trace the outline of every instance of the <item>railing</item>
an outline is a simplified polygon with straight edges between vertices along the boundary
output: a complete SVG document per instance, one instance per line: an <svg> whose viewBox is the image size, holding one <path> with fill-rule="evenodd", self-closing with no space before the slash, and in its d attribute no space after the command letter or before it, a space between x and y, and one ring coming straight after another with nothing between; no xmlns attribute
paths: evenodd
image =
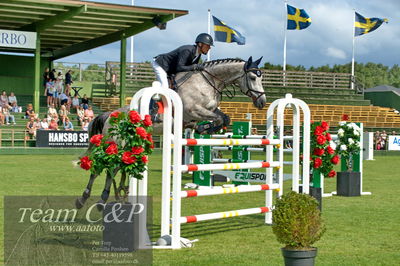
<svg viewBox="0 0 400 266"><path fill-rule="evenodd" d="M15 147L17 142L18 143L23 143L23 147L27 147L28 143L28 142L32 142L36 140L30 139L30 138L25 129L0 129L0 147ZM4 145L5 143L9 143L11 145Z"/></svg>
<svg viewBox="0 0 400 266"><path fill-rule="evenodd" d="M99 82L103 82L106 69L106 66L103 64L81 63L63 62L55 62L54 67L57 72L61 72L65 75L69 69L73 71L72 76L72 81L84 81Z"/></svg>

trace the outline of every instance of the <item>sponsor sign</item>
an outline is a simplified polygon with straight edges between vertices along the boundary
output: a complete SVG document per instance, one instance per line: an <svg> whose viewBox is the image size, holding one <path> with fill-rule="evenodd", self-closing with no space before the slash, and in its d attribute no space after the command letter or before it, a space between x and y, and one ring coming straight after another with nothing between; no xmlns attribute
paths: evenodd
<svg viewBox="0 0 400 266"><path fill-rule="evenodd" d="M400 150L400 135L396 135L398 136L389 136L388 145L388 150Z"/></svg>
<svg viewBox="0 0 400 266"><path fill-rule="evenodd" d="M35 49L36 47L37 32L16 31L12 30L4 30L0 29L0 47L24 48L27 49Z"/></svg>
<svg viewBox="0 0 400 266"><path fill-rule="evenodd" d="M87 131L64 131L42 130L38 130L36 138L36 147L52 147L69 148L73 148L88 147L89 136Z"/></svg>
<svg viewBox="0 0 400 266"><path fill-rule="evenodd" d="M222 175L227 177L232 181L248 182L265 183L266 178L266 174L261 172L246 172L228 171L213 171L213 174L217 174Z"/></svg>

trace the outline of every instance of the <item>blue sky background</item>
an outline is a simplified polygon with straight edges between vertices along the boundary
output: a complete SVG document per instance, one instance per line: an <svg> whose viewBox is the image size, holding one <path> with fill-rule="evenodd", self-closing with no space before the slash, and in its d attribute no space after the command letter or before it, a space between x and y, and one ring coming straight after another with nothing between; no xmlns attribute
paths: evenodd
<svg viewBox="0 0 400 266"><path fill-rule="evenodd" d="M134 61L139 62L148 61L156 55L172 50L181 45L193 43L196 36L202 32L207 32L208 8L212 14L240 32L246 39L246 45L239 46L235 43L227 43L217 42L211 51L211 59L239 57L245 59L252 56L257 58L263 56L262 65L266 62L277 64L283 64L283 54L284 27L286 18L286 12L283 0L213 0L167 0L135 0L135 5L140 6L188 10L190 14L178 18L169 22L166 30L161 31L155 28L139 34L135 36ZM287 32L287 63L293 65L315 66L341 64L350 63L352 54L352 42L354 10L366 17L388 18L389 23L383 25L375 31L363 36L356 37L355 61L363 63L372 62L392 66L400 63L400 0L387 0L383 1L371 0L315 0L311 1L299 0L294 0L287 3L293 6L304 9L312 19L312 23L307 29L299 31L292 30ZM119 41L102 47L58 60L65 62L100 63L119 60ZM98 0L94 2L102 2L131 5L131 0ZM128 51L127 57L130 61L130 45L128 41L127 47Z"/></svg>

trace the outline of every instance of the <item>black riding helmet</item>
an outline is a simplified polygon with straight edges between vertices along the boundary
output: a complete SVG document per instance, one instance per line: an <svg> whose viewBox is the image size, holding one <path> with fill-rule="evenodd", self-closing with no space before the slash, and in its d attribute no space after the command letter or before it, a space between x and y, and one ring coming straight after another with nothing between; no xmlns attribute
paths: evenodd
<svg viewBox="0 0 400 266"><path fill-rule="evenodd" d="M196 44L198 43L202 43L207 44L211 46L215 46L213 44L213 40L212 36L206 33L203 33L199 34L196 38L195 42Z"/></svg>

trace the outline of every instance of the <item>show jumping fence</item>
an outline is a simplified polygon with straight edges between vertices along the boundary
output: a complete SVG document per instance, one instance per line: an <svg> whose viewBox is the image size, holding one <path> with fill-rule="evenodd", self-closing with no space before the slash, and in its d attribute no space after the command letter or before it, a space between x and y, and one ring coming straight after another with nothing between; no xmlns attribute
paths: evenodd
<svg viewBox="0 0 400 266"><path fill-rule="evenodd" d="M135 94L129 108L139 111L142 116L149 113L149 104L152 96L156 94L161 95L164 108L163 135L162 191L161 222L161 237L170 236L171 242L164 246L153 246L153 248L168 248L177 249L181 248L181 224L250 214L265 213L265 223L272 224L272 217L273 189L279 188L280 196L283 190L283 148L284 110L288 105L293 108L294 120L294 135L293 176L300 176L299 152L300 148L300 107L303 111L304 121L310 121L310 113L308 107L302 100L294 99L289 94L283 99L277 100L270 105L267 114L267 139L240 139L236 140L230 139L205 140L182 139L183 109L182 102L178 94L172 90L164 90L158 82L154 82L152 87L142 89ZM232 193L265 191L265 204L261 207L224 212L185 216L181 217L181 200L189 195L211 195L215 193L223 195L224 190L207 191L203 193L199 191L182 191L182 172L190 171L224 169L241 169L243 168L266 168L266 181L265 186L250 186L242 189L232 190ZM266 161L258 162L200 165L182 165L182 148L189 145L233 145L247 144L266 145ZM147 190L148 176L146 171L143 175L143 179L139 180L131 178L129 196L147 196ZM303 125L303 165L309 166L309 144L310 124L306 122ZM303 167L302 181L303 193L309 193L309 167ZM146 207L144 212L139 220L139 228L140 232L146 232ZM139 235L139 243L142 248L151 247L150 241L143 235ZM279 133L279 139L273 139L275 125L273 118L276 109L277 111L277 121L276 128ZM299 192L300 178L293 178L292 189ZM273 183L273 168L278 168L278 183ZM273 151L274 146L279 149L278 160L274 162ZM172 108L175 112L172 117ZM170 205L172 197L172 210Z"/></svg>

